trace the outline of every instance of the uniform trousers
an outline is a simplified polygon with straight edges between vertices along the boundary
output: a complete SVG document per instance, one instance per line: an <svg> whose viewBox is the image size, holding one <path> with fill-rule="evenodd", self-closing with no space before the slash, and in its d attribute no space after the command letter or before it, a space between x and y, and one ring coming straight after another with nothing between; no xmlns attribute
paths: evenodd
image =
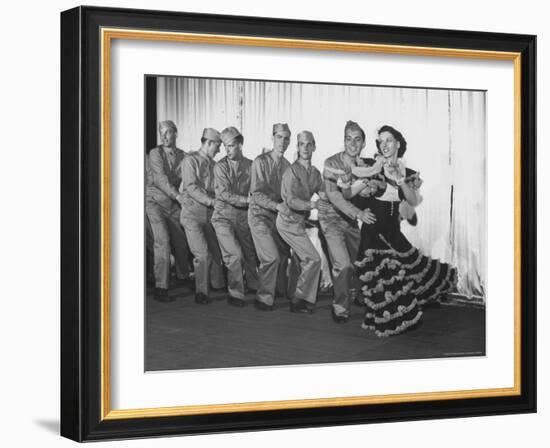
<svg viewBox="0 0 550 448"><path fill-rule="evenodd" d="M216 235L211 223L211 212L205 213L198 216L190 212L183 209L181 215L181 223L185 230L189 247L194 257L193 261L194 265L195 279L195 292L204 294L208 297L210 293L210 287L217 289L225 287L225 282L220 250L218 246Z"/></svg>
<svg viewBox="0 0 550 448"><path fill-rule="evenodd" d="M321 267L321 259L318 253L306 232L305 225L305 221L300 219L289 218L279 213L276 220L276 227L284 241L290 246L293 251L293 255L298 258L300 271L292 301L295 303L300 300L304 300L312 304L316 303L318 286Z"/></svg>
<svg viewBox="0 0 550 448"><path fill-rule="evenodd" d="M258 286L257 258L248 222L248 214L247 209L239 209L228 204L221 210L215 210L212 220L212 224L215 230L224 263L227 269L228 285L228 292L230 296L241 299L245 298L245 289L243 277L244 270L247 286L252 289L257 290Z"/></svg>
<svg viewBox="0 0 550 448"><path fill-rule="evenodd" d="M185 232L181 227L179 222L180 208L175 202L168 206L162 205L150 198L146 198L146 213L153 236L154 269L155 283L156 287L161 288L168 289L170 276L170 254L172 252L179 267L179 272L183 278L188 277L190 272L188 261L189 253Z"/></svg>
<svg viewBox="0 0 550 448"><path fill-rule="evenodd" d="M276 228L276 213L265 210L257 211L254 206L250 206L248 213L248 220L257 255L260 263L258 273L259 285L257 291L256 300L257 300L269 306L273 305L276 291L280 294L287 296L288 292L287 268L290 251L289 247L279 234Z"/></svg>
<svg viewBox="0 0 550 448"><path fill-rule="evenodd" d="M349 318L351 289L356 288L355 268L354 263L356 260L360 242L360 231L358 227L339 217L326 217L319 213L319 223L327 243L330 260L332 265L333 287L334 291L333 308L335 315Z"/></svg>

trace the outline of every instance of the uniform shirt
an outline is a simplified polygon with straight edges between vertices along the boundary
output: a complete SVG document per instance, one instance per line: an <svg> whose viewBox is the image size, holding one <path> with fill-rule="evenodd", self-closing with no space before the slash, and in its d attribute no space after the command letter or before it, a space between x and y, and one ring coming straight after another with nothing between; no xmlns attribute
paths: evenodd
<svg viewBox="0 0 550 448"><path fill-rule="evenodd" d="M146 162L146 193L148 197L151 197L160 202L165 202L169 203L176 198L181 181L181 173L179 166L186 155L181 149L175 148L172 152L173 154L171 158L163 147L159 146L151 150L148 157L148 165Z"/></svg>
<svg viewBox="0 0 550 448"><path fill-rule="evenodd" d="M150 187L154 187L154 179L152 170L150 166L149 160L149 156L147 153L145 156L145 183L146 191L147 193Z"/></svg>
<svg viewBox="0 0 550 448"><path fill-rule="evenodd" d="M325 160L323 174L323 187L320 193L319 210L320 215L329 218L335 218L344 219L351 221L356 219L361 210L348 200L344 198L343 194L337 184L339 175L330 170L350 172L355 163L350 164L344 157L344 152L339 152Z"/></svg>
<svg viewBox="0 0 550 448"><path fill-rule="evenodd" d="M250 174L252 161L244 156L239 160L233 161L226 157L220 160L214 167L215 189L216 202L215 209L222 209L228 205L239 208L246 208L248 205L248 200L251 179Z"/></svg>
<svg viewBox="0 0 550 448"><path fill-rule="evenodd" d="M251 208L257 211L266 210L275 213L277 210L277 205L282 202L281 193L281 185L283 174L290 165L287 159L281 157L279 161L275 161L271 151L257 157L252 164L251 171L251 185L250 189L251 197Z"/></svg>
<svg viewBox="0 0 550 448"><path fill-rule="evenodd" d="M184 207L192 212L193 209L200 210L204 210L209 207L212 207L214 203L214 168L215 162L201 150L199 150L186 156L181 165L181 171L182 179L181 186L182 200Z"/></svg>
<svg viewBox="0 0 550 448"><path fill-rule="evenodd" d="M318 193L322 187L323 183L319 170L313 166L306 168L297 160L287 169L283 175L281 189L281 196L285 206L285 212L280 217L293 221L304 222L311 208L311 198L314 193Z"/></svg>

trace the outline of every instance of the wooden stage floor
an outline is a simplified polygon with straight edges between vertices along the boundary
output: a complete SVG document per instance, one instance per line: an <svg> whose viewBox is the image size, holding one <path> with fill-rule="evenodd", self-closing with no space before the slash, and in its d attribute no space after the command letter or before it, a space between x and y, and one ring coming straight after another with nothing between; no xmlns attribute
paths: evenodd
<svg viewBox="0 0 550 448"><path fill-rule="evenodd" d="M365 309L353 305L350 321L344 324L335 324L331 318L331 296L319 295L316 312L312 315L290 313L287 299L277 299L273 312L258 311L252 306L253 296L247 297L248 307L236 308L228 305L223 294L214 294L215 300L209 305L195 305L193 294L183 288L169 293L177 297L175 302L157 303L149 293L146 299L145 371L149 371L306 364L436 358L440 357L479 356L485 354L485 309L447 305L425 311L422 325L413 330L394 337L378 338L371 332L360 329Z"/></svg>

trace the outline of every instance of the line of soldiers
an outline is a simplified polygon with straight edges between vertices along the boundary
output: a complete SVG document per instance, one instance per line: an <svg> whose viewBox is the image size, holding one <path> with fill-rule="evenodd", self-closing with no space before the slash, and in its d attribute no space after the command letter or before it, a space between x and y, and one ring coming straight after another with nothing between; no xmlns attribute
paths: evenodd
<svg viewBox="0 0 550 448"><path fill-rule="evenodd" d="M291 277L296 276L290 304L291 312L312 313L316 303L321 265L320 256L306 233L306 224L309 213L314 209L318 210L319 224L325 239L332 268L334 295L331 317L341 324L349 319L352 292L358 285L353 271L360 240L358 221L372 223L375 218L369 210L361 210L343 195L338 185L338 172L351 170L365 145L365 133L357 123L348 120L344 132L344 151L327 158L322 174L313 166L311 160L316 147L314 135L306 130L297 135L297 160L292 164L283 156L290 143L291 131L286 123L273 124L273 149L264 152L253 161L243 156L244 138L235 127L229 127L220 132L211 128L204 129L199 150L188 154L176 147L177 126L170 120L159 123L161 145L151 150L146 158L146 213L153 233L154 249L155 299L159 301L175 300L168 295L170 276L170 253L175 257L177 278L184 284L189 281L188 248L193 254L195 299L197 303L206 304L211 301L211 290L225 288L222 260L227 272L228 304L235 306L245 306L245 292L255 292L254 307L262 311L272 311L276 295L285 295L288 290L286 273L291 249L299 264L290 267ZM228 155L216 163L214 159L223 143Z"/></svg>

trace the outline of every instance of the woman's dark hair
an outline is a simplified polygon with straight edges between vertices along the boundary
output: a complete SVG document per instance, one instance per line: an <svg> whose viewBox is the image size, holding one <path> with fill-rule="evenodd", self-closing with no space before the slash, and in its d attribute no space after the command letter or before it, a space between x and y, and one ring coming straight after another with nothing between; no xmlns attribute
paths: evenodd
<svg viewBox="0 0 550 448"><path fill-rule="evenodd" d="M387 125L383 125L378 131L378 137L382 132L387 132L391 133L396 140L401 144L398 150L398 157L401 158L406 151L407 147L407 143L402 134L397 130L391 126ZM380 144L379 139L377 137L376 142L376 147L381 155Z"/></svg>

